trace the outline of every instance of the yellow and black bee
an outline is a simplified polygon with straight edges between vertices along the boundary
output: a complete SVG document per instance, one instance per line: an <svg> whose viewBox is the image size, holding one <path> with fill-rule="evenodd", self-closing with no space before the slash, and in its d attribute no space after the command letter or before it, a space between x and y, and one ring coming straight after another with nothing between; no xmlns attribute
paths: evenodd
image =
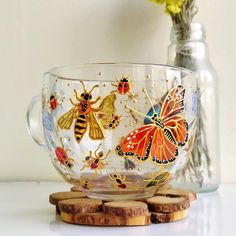
<svg viewBox="0 0 236 236"><path fill-rule="evenodd" d="M83 82L84 81L80 81L83 87L84 92L78 96L77 90L74 90L76 99L79 103L75 103L70 99L71 104L75 107L72 108L66 113L61 116L58 121L58 124L61 129L65 129L69 130L70 129L74 119L75 119L74 132L75 139L79 143L83 137L89 125L89 137L94 140L100 140L104 138L104 135L102 129L95 116L94 113L99 112L109 116L115 112L115 103L116 95L112 94L105 97L98 108L94 108L91 106L98 102L100 97L93 101L92 102L92 97L91 93L93 89L98 87L98 85L93 86L91 90L88 93L87 91Z"/></svg>

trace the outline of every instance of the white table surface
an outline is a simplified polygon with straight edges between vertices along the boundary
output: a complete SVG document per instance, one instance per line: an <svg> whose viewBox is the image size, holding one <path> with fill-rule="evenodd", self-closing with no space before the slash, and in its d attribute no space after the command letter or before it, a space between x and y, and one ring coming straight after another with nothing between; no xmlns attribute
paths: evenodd
<svg viewBox="0 0 236 236"><path fill-rule="evenodd" d="M158 236L177 236L179 235L184 236L188 235L195 236L217 236L221 235L227 236L236 235L236 185L221 185L218 192L198 194L198 200L193 203L190 209L190 215L185 219L179 222L163 224L154 224L149 226L129 227L94 227L73 225L61 222L55 212L55 207L49 204L48 199L49 194L53 192L68 190L70 186L64 183L26 182L22 183L0 183L0 236L22 235L27 236L48 236L52 236L56 235L61 236L88 236L92 235L127 236L149 236L153 235Z"/></svg>

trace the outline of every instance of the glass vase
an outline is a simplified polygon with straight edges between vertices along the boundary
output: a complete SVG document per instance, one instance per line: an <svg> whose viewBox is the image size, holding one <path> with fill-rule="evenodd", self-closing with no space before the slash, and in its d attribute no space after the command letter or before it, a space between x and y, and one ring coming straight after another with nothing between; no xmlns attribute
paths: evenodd
<svg viewBox="0 0 236 236"><path fill-rule="evenodd" d="M220 181L219 148L218 106L218 80L216 72L210 61L208 53L208 48L205 41L206 37L205 31L203 25L199 23L193 23L189 26L180 24L172 27L171 34L171 43L168 48L168 64L171 65L183 67L194 71L197 75L198 107L196 124L196 133L195 138L189 141L194 142L193 148L189 155L190 155L188 163L184 169L178 173L174 185L183 188L190 188L198 192L213 191L218 188Z"/></svg>

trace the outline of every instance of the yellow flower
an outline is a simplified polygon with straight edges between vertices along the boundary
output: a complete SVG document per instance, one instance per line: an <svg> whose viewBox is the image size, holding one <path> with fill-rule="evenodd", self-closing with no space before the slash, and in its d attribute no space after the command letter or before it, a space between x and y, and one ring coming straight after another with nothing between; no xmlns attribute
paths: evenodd
<svg viewBox="0 0 236 236"><path fill-rule="evenodd" d="M150 1L158 4L162 4L166 2L166 0L150 0Z"/></svg>
<svg viewBox="0 0 236 236"><path fill-rule="evenodd" d="M181 12L181 8L185 0L149 0L152 2L159 4L164 4L165 2L166 6L166 13L170 13L177 14Z"/></svg>

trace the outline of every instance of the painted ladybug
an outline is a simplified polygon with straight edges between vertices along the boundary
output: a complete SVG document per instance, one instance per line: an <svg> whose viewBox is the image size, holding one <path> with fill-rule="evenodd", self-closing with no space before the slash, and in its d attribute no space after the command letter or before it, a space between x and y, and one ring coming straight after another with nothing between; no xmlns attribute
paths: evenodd
<svg viewBox="0 0 236 236"><path fill-rule="evenodd" d="M51 95L49 101L51 110L55 110L56 109L58 104L58 100L56 96L55 95Z"/></svg>
<svg viewBox="0 0 236 236"><path fill-rule="evenodd" d="M124 95L128 94L126 95L131 95L133 97L135 96L133 92L132 93L131 88L133 85L129 79L128 77L121 76L123 77L119 80L117 78L117 83L115 84L112 83L112 86L116 87L116 90L112 91L113 92L117 92L119 94Z"/></svg>
<svg viewBox="0 0 236 236"><path fill-rule="evenodd" d="M117 92L120 94L125 94L129 92L130 88L129 80L126 78L122 78L118 83L117 88Z"/></svg>
<svg viewBox="0 0 236 236"><path fill-rule="evenodd" d="M52 111L56 110L56 109L58 106L59 105L64 101L65 97L61 97L60 100L56 94L52 94L49 99L48 104L49 102L49 107Z"/></svg>
<svg viewBox="0 0 236 236"><path fill-rule="evenodd" d="M61 139L60 140L62 144L62 147L56 147L55 150L56 160L60 162L60 164L66 166L64 167L72 168L73 166L74 159L73 161L73 159L68 157L67 153L68 149L66 150L65 151L64 146Z"/></svg>

